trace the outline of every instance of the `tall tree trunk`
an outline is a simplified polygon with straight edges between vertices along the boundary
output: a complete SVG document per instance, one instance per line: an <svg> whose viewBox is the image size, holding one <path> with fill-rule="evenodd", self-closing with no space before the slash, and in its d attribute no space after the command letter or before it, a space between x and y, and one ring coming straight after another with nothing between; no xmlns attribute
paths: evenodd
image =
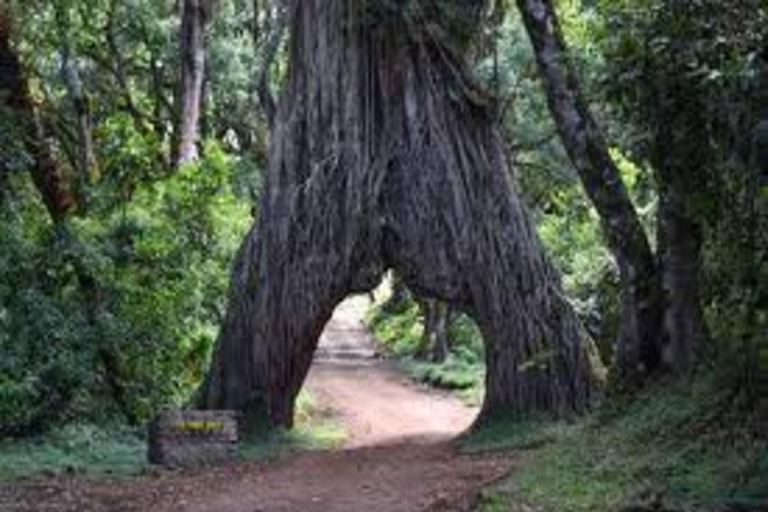
<svg viewBox="0 0 768 512"><path fill-rule="evenodd" d="M706 193L702 183L706 182L709 168L708 152L699 150L699 141L708 139L706 111L704 104L697 108L687 100L680 99L649 106L650 109L658 109L653 116L659 124L650 162L656 171L656 180L659 187L658 248L663 274L665 313L665 362L677 373L684 373L695 363L696 357L708 344L709 332L705 321L700 294L701 252L703 233L702 223L696 218L695 199ZM667 90L659 91L667 98L682 98L678 89L673 85Z"/></svg>
<svg viewBox="0 0 768 512"><path fill-rule="evenodd" d="M86 183L94 183L98 178L98 171L93 144L90 107L88 97L84 92L79 72L76 67L76 63L72 62L71 53L67 46L62 52L62 72L70 99L75 112L78 137L78 153L79 181Z"/></svg>
<svg viewBox="0 0 768 512"><path fill-rule="evenodd" d="M294 400L306 376L320 333L335 307L346 295L374 288L387 268L395 269L415 293L457 304L470 311L480 326L486 342L486 394L480 418L502 415L520 416L540 412L570 414L586 408L591 384L577 319L563 294L557 273L544 254L531 219L510 180L504 148L482 94L467 71L461 57L436 32L431 13L405 17L403 10L393 9L371 23L369 6L343 0L292 0L290 9L291 35L289 74L273 125L268 173L257 227L250 232L237 256L228 311L216 349L213 365L200 392L200 406L242 409L275 425L292 425Z"/></svg>
<svg viewBox="0 0 768 512"><path fill-rule="evenodd" d="M261 66L254 78L256 96L268 122L268 126L272 126L277 109L276 102L270 89L270 74L285 34L286 27L284 7L281 3L268 2L263 8L264 12L264 20L263 24L259 22L262 9L259 0L253 0L253 8L254 18L251 25L251 33L254 50L261 58Z"/></svg>
<svg viewBox="0 0 768 512"><path fill-rule="evenodd" d="M687 215L684 200L680 191L670 187L662 187L659 211L659 247L663 268L663 280L666 303L665 327L668 338L667 361L676 373L682 373L690 369L694 362L697 354L706 344L709 336L700 299L700 255L702 240L701 226Z"/></svg>
<svg viewBox="0 0 768 512"><path fill-rule="evenodd" d="M174 164L178 166L198 159L199 123L200 119L205 68L205 29L210 13L212 0L184 0L182 5L182 19L180 31L180 77L177 95L177 122L176 145L174 153Z"/></svg>
<svg viewBox="0 0 768 512"><path fill-rule="evenodd" d="M516 0L534 49L538 66L550 109L567 152L581 179L587 193L600 216L605 237L619 268L622 285L622 321L616 348L615 370L619 379L630 385L638 384L643 376L657 369L661 363L661 348L663 309L660 272L646 235L623 182L619 171L609 154L606 143L591 113L580 89L578 78L569 59L566 46L552 0Z"/></svg>

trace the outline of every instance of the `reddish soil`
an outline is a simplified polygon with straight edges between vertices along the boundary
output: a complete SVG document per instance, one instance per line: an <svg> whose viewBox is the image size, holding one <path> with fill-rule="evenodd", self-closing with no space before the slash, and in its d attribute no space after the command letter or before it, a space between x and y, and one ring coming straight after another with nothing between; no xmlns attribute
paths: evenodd
<svg viewBox="0 0 768 512"><path fill-rule="evenodd" d="M350 434L349 442L342 450L298 453L278 460L258 462L232 462L213 467L181 472L160 472L126 480L90 480L81 476L59 476L26 481L11 485L0 485L0 510L10 512L34 511L111 512L441 512L472 511L480 489L508 473L512 463L507 455L470 455L459 453L449 439L469 427L476 412L453 397L416 386L407 381L385 362L377 360L372 342L360 323L360 301L342 304L326 330L308 384L316 401L335 412Z"/></svg>
<svg viewBox="0 0 768 512"><path fill-rule="evenodd" d="M478 412L477 408L469 407L453 395L415 384L396 369L392 363L377 357L375 341L361 322L368 302L362 298L352 298L340 305L323 333L315 361L306 383L317 402L330 409L340 418L349 436L348 448L405 442L432 442L449 440L469 428Z"/></svg>

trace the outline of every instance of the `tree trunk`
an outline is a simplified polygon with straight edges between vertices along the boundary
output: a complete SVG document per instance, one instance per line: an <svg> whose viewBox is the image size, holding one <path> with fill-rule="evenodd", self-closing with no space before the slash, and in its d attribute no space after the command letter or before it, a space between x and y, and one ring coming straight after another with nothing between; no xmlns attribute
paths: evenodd
<svg viewBox="0 0 768 512"><path fill-rule="evenodd" d="M667 304L665 322L665 326L668 337L667 363L678 373L683 373L690 369L695 361L697 353L706 345L709 336L700 299L700 274L701 227L686 214L684 201L679 191L664 187L660 198L659 219L659 245L663 267L664 289Z"/></svg>
<svg viewBox="0 0 768 512"><path fill-rule="evenodd" d="M196 160L198 156L199 129L205 68L205 30L211 7L211 0L183 0L182 19L180 31L180 77L177 96L177 122L176 145L174 156L174 162L176 167Z"/></svg>
<svg viewBox="0 0 768 512"><path fill-rule="evenodd" d="M432 362L441 363L445 361L449 354L450 348L448 336L448 326L450 319L450 310L449 305L441 301L434 301L433 304L435 320L434 321L434 331L431 358Z"/></svg>
<svg viewBox="0 0 768 512"><path fill-rule="evenodd" d="M699 219L701 201L708 200L712 177L718 172L711 167L716 157L711 147L701 147L701 141L710 140L713 135L712 120L706 99L696 95L687 96L684 92L696 89L697 82L681 72L667 76L666 80L651 83L653 97L661 99L645 106L649 118L656 124L650 146L649 158L659 188L658 237L658 251L663 274L665 313L664 322L666 339L664 349L665 363L677 373L683 373L690 369L709 340L709 332L706 324L700 295L701 249L703 237L703 221ZM664 72L669 69L682 70L688 65L680 56L672 54L670 62L664 62ZM648 70L651 76L658 76L662 71L652 67Z"/></svg>
<svg viewBox="0 0 768 512"><path fill-rule="evenodd" d="M79 180L83 183L94 183L98 178L98 170L93 145L91 119L89 100L83 89L82 83L76 64L72 62L69 48L65 47L62 53L62 74L64 78L69 96L75 112L78 137L78 156ZM79 187L81 191L86 187Z"/></svg>
<svg viewBox="0 0 768 512"><path fill-rule="evenodd" d="M444 362L448 355L449 350L447 336L448 311L449 309L447 304L436 299L432 299L416 298L424 318L423 323L423 333L418 347L414 356L421 359L428 359L434 362L439 363Z"/></svg>
<svg viewBox="0 0 768 512"><path fill-rule="evenodd" d="M540 412L568 415L587 407L591 383L576 316L562 293L558 275L545 256L528 212L511 182L503 144L496 131L484 97L465 68L462 57L443 41L428 13L411 17L398 8L369 20L370 7L343 0L293 0L290 9L291 35L289 73L273 126L269 167L258 224L245 239L235 266L230 302L210 372L200 392L200 406L242 409L275 425L292 425L294 400L307 374L320 333L336 305L348 294L372 290L388 267L394 269L415 293L457 304L472 312L486 340L486 394L480 418L502 415L517 417Z"/></svg>
<svg viewBox="0 0 768 512"><path fill-rule="evenodd" d="M580 89L578 78L572 67L552 0L516 0L535 52L537 62L549 105L565 148L584 185L586 191L600 216L605 237L619 268L622 285L622 322L616 349L615 371L619 379L630 386L639 383L643 376L657 369L661 362L661 347L663 308L660 273L646 235L623 182L619 171L609 154L606 143L591 113Z"/></svg>
<svg viewBox="0 0 768 512"><path fill-rule="evenodd" d="M259 20L261 12L259 0L253 0L253 8L254 17L252 24L252 38L254 51L262 57L261 67L256 75L254 80L257 98L267 120L268 126L272 126L276 111L276 103L270 88L270 74L285 33L284 7L279 3L268 3L264 8L264 18L263 27Z"/></svg>

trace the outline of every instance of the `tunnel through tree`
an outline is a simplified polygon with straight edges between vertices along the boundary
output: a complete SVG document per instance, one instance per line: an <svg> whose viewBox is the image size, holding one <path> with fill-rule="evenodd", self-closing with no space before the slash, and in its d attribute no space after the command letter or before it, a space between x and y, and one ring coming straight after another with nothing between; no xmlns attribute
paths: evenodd
<svg viewBox="0 0 768 512"><path fill-rule="evenodd" d="M469 313L479 325L486 343L486 391L480 420L497 415L519 416L537 412L567 414L584 410L590 396L590 377L577 319L562 291L558 274L544 254L530 216L515 187L502 141L495 130L490 98L476 84L464 61L485 13L482 2L351 2L343 0L292 0L288 12L290 26L289 71L273 125L266 187L262 196L259 220L242 243L233 272L230 302L211 367L198 399L202 407L239 409L278 425L292 425L294 401L310 366L320 333L336 305L350 293L372 290L386 269L393 268L419 295L441 299Z"/></svg>

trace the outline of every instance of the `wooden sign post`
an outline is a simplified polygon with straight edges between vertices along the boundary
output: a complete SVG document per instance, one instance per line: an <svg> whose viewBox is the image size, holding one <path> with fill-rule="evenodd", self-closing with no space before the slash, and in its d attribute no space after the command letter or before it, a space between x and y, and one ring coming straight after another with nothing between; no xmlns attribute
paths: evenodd
<svg viewBox="0 0 768 512"><path fill-rule="evenodd" d="M238 439L237 414L233 411L219 410L177 410L161 414L149 424L148 439L148 459L150 463L171 467L179 467L203 464L223 460L232 456Z"/></svg>

